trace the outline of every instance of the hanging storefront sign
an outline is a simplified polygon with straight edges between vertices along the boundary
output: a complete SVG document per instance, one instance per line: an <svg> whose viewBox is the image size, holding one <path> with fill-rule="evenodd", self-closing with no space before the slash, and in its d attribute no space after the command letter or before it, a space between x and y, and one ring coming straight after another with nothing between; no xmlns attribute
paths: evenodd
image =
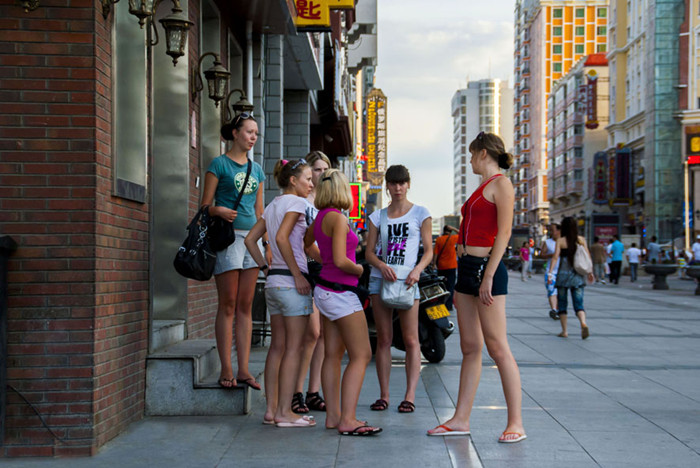
<svg viewBox="0 0 700 468"><path fill-rule="evenodd" d="M352 208L350 210L348 218L351 220L356 220L361 218L362 197L361 194L361 183L350 183L351 192L352 196L353 204Z"/></svg>
<svg viewBox="0 0 700 468"><path fill-rule="evenodd" d="M700 126L690 126L685 128L686 138L686 149L687 161L689 165L700 164Z"/></svg>
<svg viewBox="0 0 700 468"><path fill-rule="evenodd" d="M598 204L606 204L608 201L608 186L607 153L601 151L596 153L594 156L593 169L593 203Z"/></svg>
<svg viewBox="0 0 700 468"><path fill-rule="evenodd" d="M386 169L387 147L387 130L386 97L381 90L376 88L368 93L366 107L367 111L366 142L366 150L367 159L366 170L371 180L371 174L378 174L382 175Z"/></svg>
<svg viewBox="0 0 700 468"><path fill-rule="evenodd" d="M612 201L613 205L628 205L632 202L631 195L631 155L630 148L626 147L616 150L615 159L615 188L614 197Z"/></svg>
<svg viewBox="0 0 700 468"><path fill-rule="evenodd" d="M355 0L295 0L296 12L295 24L298 31L329 31L331 27L330 10L354 9L355 5Z"/></svg>
<svg viewBox="0 0 700 468"><path fill-rule="evenodd" d="M586 120L585 127L589 129L594 129L598 127L599 123L597 117L597 85L598 73L591 69L586 75L587 79L585 99L586 115Z"/></svg>

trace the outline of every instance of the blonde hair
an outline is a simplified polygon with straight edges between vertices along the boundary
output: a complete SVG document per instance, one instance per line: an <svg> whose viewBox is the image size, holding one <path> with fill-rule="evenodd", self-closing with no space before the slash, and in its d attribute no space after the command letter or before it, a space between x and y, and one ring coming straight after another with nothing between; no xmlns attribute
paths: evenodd
<svg viewBox="0 0 700 468"><path fill-rule="evenodd" d="M317 160L322 160L327 164L330 169L332 166L331 162L327 155L321 151L315 150L307 154L305 158L304 158L307 162L309 166L313 166Z"/></svg>
<svg viewBox="0 0 700 468"><path fill-rule="evenodd" d="M341 210L349 210L353 205L352 195L349 183L345 175L337 169L328 169L323 173L316 189L315 204L316 208L320 210L327 208L335 208Z"/></svg>

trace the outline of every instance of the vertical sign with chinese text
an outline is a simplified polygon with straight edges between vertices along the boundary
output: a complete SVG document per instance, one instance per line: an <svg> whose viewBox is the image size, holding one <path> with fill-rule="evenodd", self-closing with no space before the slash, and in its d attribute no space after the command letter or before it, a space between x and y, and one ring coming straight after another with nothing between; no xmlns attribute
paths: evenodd
<svg viewBox="0 0 700 468"><path fill-rule="evenodd" d="M367 161L366 168L367 174L371 184L370 189L370 193L375 193L381 190L381 182L375 183L381 179L386 169L387 151L387 118L386 107L387 101L386 97L381 90L376 88L368 93L366 107L367 111L366 130L366 153Z"/></svg>
<svg viewBox="0 0 700 468"><path fill-rule="evenodd" d="M361 183L350 183L353 205L350 210L348 219L352 220L356 220L361 218L361 208L362 204L361 191Z"/></svg>
<svg viewBox="0 0 700 468"><path fill-rule="evenodd" d="M608 179L607 160L607 153L602 151L596 153L594 156L593 169L593 203L598 204L606 204L608 201L608 196L607 183Z"/></svg>
<svg viewBox="0 0 700 468"><path fill-rule="evenodd" d="M594 70L590 70L586 75L587 79L585 99L586 113L586 120L585 127L589 129L594 129L598 127L599 123L597 117L597 81L598 75Z"/></svg>

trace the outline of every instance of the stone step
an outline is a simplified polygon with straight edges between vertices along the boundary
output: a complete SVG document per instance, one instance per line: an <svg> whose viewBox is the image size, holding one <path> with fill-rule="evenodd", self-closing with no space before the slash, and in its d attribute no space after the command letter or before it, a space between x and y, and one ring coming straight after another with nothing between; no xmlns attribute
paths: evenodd
<svg viewBox="0 0 700 468"><path fill-rule="evenodd" d="M220 366L219 360L214 340L185 340L166 347L149 355L146 362L146 414L150 416L159 415L228 415L245 414L250 411L251 390L247 386L225 389L219 386L217 382Z"/></svg>
<svg viewBox="0 0 700 468"><path fill-rule="evenodd" d="M151 338L152 336L151 348L154 352L176 343L183 341L185 338L185 320L154 320L152 324L152 329Z"/></svg>

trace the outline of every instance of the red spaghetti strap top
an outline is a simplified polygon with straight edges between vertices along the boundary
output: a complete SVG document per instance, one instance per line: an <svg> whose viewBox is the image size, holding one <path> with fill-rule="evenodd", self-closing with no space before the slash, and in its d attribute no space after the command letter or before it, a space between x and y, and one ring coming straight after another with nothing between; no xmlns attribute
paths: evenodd
<svg viewBox="0 0 700 468"><path fill-rule="evenodd" d="M460 228L458 240L459 244L480 247L492 247L498 230L497 217L497 206L483 197L483 191L488 184L497 177L502 176L502 174L496 174L480 185L465 203L461 209L462 221Z"/></svg>

